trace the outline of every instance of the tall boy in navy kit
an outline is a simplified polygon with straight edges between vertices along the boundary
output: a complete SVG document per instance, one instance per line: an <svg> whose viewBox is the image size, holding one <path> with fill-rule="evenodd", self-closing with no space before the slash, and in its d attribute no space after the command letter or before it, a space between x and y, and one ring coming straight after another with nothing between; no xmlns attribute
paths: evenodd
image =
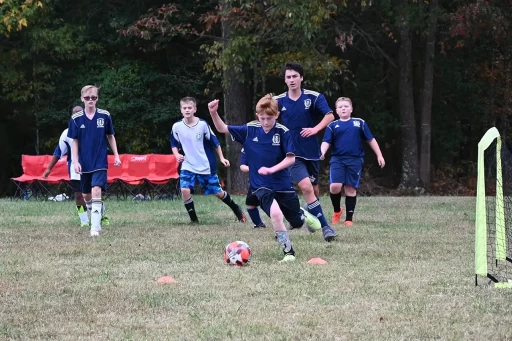
<svg viewBox="0 0 512 341"><path fill-rule="evenodd" d="M219 100L215 100L209 103L208 107L215 126L220 133L229 133L234 140L242 144L248 160L250 187L250 192L257 198L259 206L271 219L277 240L285 254L281 262L295 261L295 253L288 233L284 224L284 217L295 228L301 227L305 221L315 229L321 229L320 222L312 215L301 209L299 200L293 186L288 168L295 162L294 147L289 131L286 127L275 121L279 115L277 102L270 95L266 95L256 104L256 114L259 121L253 121L241 126L226 125L222 120L217 112Z"/></svg>
<svg viewBox="0 0 512 341"><path fill-rule="evenodd" d="M81 187L86 203L91 205L91 225L90 236L99 236L101 229L102 207L102 191L106 190L108 161L107 152L108 148L106 143L108 142L114 155L114 166L120 166L121 164L114 135L114 130L111 116L109 112L96 107L98 96L98 87L91 85L87 85L82 88L81 93L81 99L84 104L84 110L74 114L70 120L68 128L68 137L72 139L72 156L76 173L81 175Z"/></svg>
<svg viewBox="0 0 512 341"><path fill-rule="evenodd" d="M304 72L301 64L293 62L287 62L283 68L283 72L288 91L280 95L273 97L278 101L281 123L290 130L295 148L295 162L290 168L291 177L300 188L306 202L308 211L319 219L322 226L323 237L327 241L335 240L336 234L325 218L319 199L319 190L318 186L320 161L320 147L316 134L326 127L334 118L332 111L329 107L324 96L317 92L301 88ZM316 123L321 118L320 123Z"/></svg>

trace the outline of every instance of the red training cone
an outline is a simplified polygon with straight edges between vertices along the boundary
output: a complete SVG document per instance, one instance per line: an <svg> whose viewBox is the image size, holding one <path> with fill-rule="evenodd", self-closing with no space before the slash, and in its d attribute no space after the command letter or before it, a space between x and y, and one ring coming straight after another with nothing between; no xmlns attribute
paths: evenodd
<svg viewBox="0 0 512 341"><path fill-rule="evenodd" d="M308 264L319 264L324 265L329 263L321 258L317 257L318 258L313 258L308 261Z"/></svg>
<svg viewBox="0 0 512 341"><path fill-rule="evenodd" d="M160 278L157 281L157 283L177 283L177 282L173 277L169 276L164 276Z"/></svg>

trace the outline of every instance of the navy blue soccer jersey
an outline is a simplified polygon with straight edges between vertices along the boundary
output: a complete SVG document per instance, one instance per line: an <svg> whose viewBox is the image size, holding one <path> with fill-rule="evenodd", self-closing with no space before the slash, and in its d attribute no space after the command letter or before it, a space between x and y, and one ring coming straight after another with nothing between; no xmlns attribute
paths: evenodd
<svg viewBox="0 0 512 341"><path fill-rule="evenodd" d="M108 147L108 142L107 135L114 135L114 129L110 113L107 110L97 109L92 119L89 119L83 111L78 112L71 116L68 128L68 137L72 139L78 139L79 145L78 155L82 170L82 173L88 173L100 170L107 170L108 166L108 159L107 155Z"/></svg>
<svg viewBox="0 0 512 341"><path fill-rule="evenodd" d="M368 126L365 121L359 118L351 118L346 121L337 120L332 122L326 127L323 142L327 142L331 145L332 151L331 153L333 157L343 158L364 157L364 149L363 142L369 141L374 138Z"/></svg>
<svg viewBox="0 0 512 341"><path fill-rule="evenodd" d="M187 125L183 119L173 125L170 138L172 148L182 149L185 156L184 160L181 166L181 170L186 170L196 174L216 174L217 170L217 165L216 161L215 150L220 144L218 139L207 122L201 118L193 125Z"/></svg>
<svg viewBox="0 0 512 341"><path fill-rule="evenodd" d="M320 148L317 136L303 137L300 134L303 128L310 128L314 127L322 120L325 115L333 113L323 94L310 90L302 89L302 95L296 100L291 100L286 92L273 98L278 101L280 115L278 120L290 130L295 148L296 156L307 160L319 160L320 154Z"/></svg>
<svg viewBox="0 0 512 341"><path fill-rule="evenodd" d="M228 129L233 139L243 145L243 149L246 156L247 164L249 168L250 188L252 192L261 188L265 188L276 191L289 191L293 190L292 180L288 169L287 168L270 175L262 175L258 174L258 170L262 167L272 167L284 160L287 155L294 155L294 147L290 132L286 127L278 123L266 134L259 121L252 121L245 125L241 126L228 126Z"/></svg>

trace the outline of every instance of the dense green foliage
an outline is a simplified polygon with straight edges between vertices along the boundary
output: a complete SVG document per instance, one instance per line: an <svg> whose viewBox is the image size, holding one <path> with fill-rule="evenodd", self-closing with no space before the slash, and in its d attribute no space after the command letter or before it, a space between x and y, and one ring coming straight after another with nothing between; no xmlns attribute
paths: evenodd
<svg viewBox="0 0 512 341"><path fill-rule="evenodd" d="M458 170L452 173L466 175L470 167L463 166L475 161L477 142L488 127L498 125L505 135L509 133L511 77L510 66L511 55L510 40L505 33L512 23L511 1L439 1L438 8L430 7L428 1L385 0L380 2L331 0L291 1L254 1L248 0L196 1L171 3L152 0L128 4L124 1L0 0L0 140L1 144L0 195L9 192L9 178L21 174L20 154L52 153L62 130L66 127L72 106L80 104L79 91L84 84L101 85L99 106L112 112L120 152L141 153L170 153L168 136L172 123L180 117L179 98L192 95L199 100L198 116L207 118L206 102L214 98L222 98L223 88L230 82L225 76L227 70L233 70L246 91L248 107L240 111L244 121L251 119L255 99L268 92L279 93L286 89L279 70L286 60L301 61L306 66L305 87L325 93L332 107L338 96L350 96L355 104L354 116L367 120L383 151L388 165L383 171L375 171L375 159L369 149L367 164L377 184L395 188L400 180L403 144L420 142L401 139L400 90L400 33L407 27L412 46L412 94L415 103L413 116L420 122L423 85L424 52L430 17L437 15L431 115L431 169L441 169L447 164ZM230 23L230 39L224 39L225 23Z"/></svg>

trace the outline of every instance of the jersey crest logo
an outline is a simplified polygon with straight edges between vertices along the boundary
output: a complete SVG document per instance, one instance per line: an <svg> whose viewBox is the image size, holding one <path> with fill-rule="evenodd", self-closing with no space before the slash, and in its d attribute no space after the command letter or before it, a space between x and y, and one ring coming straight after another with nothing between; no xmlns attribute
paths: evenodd
<svg viewBox="0 0 512 341"><path fill-rule="evenodd" d="M306 108L306 110L310 108L311 104L311 100L309 99L308 99L304 100L305 110Z"/></svg>
<svg viewBox="0 0 512 341"><path fill-rule="evenodd" d="M201 140L202 134L203 133L197 133L196 136L196 140Z"/></svg>
<svg viewBox="0 0 512 341"><path fill-rule="evenodd" d="M360 127L360 121L353 121L353 125L356 127Z"/></svg>
<svg viewBox="0 0 512 341"><path fill-rule="evenodd" d="M104 119L102 118L98 118L97 121L97 128L103 128L104 126Z"/></svg>
<svg viewBox="0 0 512 341"><path fill-rule="evenodd" d="M280 136L279 134L275 134L272 139L272 145L276 146L277 144L277 146L280 145Z"/></svg>

